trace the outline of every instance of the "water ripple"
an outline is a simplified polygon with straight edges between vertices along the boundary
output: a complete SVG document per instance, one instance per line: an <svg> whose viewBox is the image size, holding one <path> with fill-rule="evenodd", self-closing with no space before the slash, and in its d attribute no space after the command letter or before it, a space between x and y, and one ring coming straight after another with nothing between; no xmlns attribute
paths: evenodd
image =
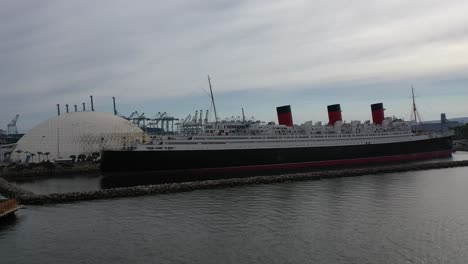
<svg viewBox="0 0 468 264"><path fill-rule="evenodd" d="M467 168L450 169L331 179L316 181L250 186L111 200L107 200L39 207L32 206L18 212L18 218L9 224L0 226L0 250L4 263L129 263L348 263L468 263L468 194L465 189L468 185Z"/></svg>

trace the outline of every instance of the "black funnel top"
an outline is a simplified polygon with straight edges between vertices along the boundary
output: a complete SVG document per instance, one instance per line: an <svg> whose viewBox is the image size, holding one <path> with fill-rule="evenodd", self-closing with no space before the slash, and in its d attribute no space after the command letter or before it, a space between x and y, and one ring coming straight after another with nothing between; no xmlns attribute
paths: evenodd
<svg viewBox="0 0 468 264"><path fill-rule="evenodd" d="M383 110L383 103L375 103L377 104L373 104L372 103L371 108L372 111L377 110Z"/></svg>
<svg viewBox="0 0 468 264"><path fill-rule="evenodd" d="M341 111L341 109L340 104L336 104L332 105L329 105L327 106L328 112L334 112Z"/></svg>
<svg viewBox="0 0 468 264"><path fill-rule="evenodd" d="M277 107L277 113L280 114L287 113L291 113L291 109L290 105L287 105L283 106Z"/></svg>

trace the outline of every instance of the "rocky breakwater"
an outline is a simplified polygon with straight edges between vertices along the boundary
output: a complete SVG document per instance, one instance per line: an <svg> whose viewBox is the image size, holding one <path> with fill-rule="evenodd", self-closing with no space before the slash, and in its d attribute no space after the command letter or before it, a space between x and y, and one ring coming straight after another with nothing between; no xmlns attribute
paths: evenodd
<svg viewBox="0 0 468 264"><path fill-rule="evenodd" d="M20 188L15 184L11 183L4 179L0 177L0 194L6 197L11 198L28 197L36 195L34 193Z"/></svg>
<svg viewBox="0 0 468 264"><path fill-rule="evenodd" d="M10 198L16 198L21 204L39 204L62 203L100 199L106 199L170 193L181 192L185 192L204 189L227 188L245 185L278 183L298 181L313 180L328 178L346 177L376 174L395 173L400 172L459 167L468 166L468 160L463 161L457 161L417 164L403 164L377 167L357 168L351 168L338 170L318 171L304 173L288 174L269 176L261 176L241 178L236 178L190 182L178 183L170 183L154 185L107 189L95 191L64 193L55 193L44 195L37 195L27 191L22 190L14 185L0 178L0 192Z"/></svg>

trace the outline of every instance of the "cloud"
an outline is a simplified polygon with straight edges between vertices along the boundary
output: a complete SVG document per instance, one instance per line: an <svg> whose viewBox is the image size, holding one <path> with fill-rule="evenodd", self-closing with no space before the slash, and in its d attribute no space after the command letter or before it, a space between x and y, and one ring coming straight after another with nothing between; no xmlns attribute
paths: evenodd
<svg viewBox="0 0 468 264"><path fill-rule="evenodd" d="M164 2L142 1L131 3L127 1L3 1L0 10L0 103L1 107L0 122L19 112L29 115L39 112L52 112L56 103L68 101L79 104L91 94L98 97L115 96L135 105L148 101L199 95L202 87L206 87L206 74L211 74L218 94L249 89L257 91L286 90L300 92L306 87L315 88L337 86L333 89L344 89L370 83L382 84L388 82L428 79L434 80L455 78L468 69L468 1L449 1L423 0L407 1L393 0L376 2L368 0L346 1L273 1L256 0L250 1L196 1L180 0Z"/></svg>

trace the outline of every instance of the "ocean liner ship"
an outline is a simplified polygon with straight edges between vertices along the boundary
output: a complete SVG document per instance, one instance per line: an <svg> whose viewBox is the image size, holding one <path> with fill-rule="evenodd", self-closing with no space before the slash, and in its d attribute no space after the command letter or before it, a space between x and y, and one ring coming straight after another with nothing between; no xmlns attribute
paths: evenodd
<svg viewBox="0 0 468 264"><path fill-rule="evenodd" d="M161 175L189 178L193 175L226 175L230 173L243 175L249 172L258 173L276 171L309 169L313 168L376 164L448 157L452 154L451 132L437 133L432 132L418 133L412 131L410 123L402 120L384 116L383 103L371 104L372 121L361 122L359 121L343 122L340 104L328 105L329 124L307 122L301 125L294 125L290 105L277 107L278 124L248 121L216 122L207 122L199 132L174 135L160 136L145 144L136 144L119 151L102 151L101 168L105 174L116 175L120 173L134 174L139 172L154 176Z"/></svg>

